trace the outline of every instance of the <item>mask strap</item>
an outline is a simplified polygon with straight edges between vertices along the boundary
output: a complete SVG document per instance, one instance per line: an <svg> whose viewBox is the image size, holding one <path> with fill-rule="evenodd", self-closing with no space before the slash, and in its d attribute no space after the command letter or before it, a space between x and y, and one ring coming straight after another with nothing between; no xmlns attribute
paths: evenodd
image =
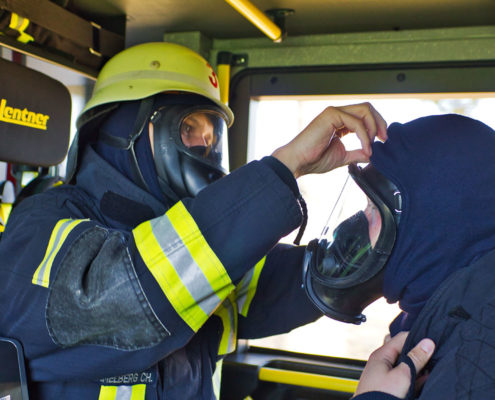
<svg viewBox="0 0 495 400"><path fill-rule="evenodd" d="M158 181L160 188L164 194L167 199L171 201L171 205L175 204L175 203L179 202L180 199L170 187L169 184L166 179L162 178L161 176L157 176Z"/></svg>
<svg viewBox="0 0 495 400"><path fill-rule="evenodd" d="M301 208L302 213L302 217L303 219L297 235L293 243L296 245L299 245L305 230L307 224L308 218L308 213L307 206L304 199L303 199L302 195L299 194L297 200Z"/></svg>
<svg viewBox="0 0 495 400"><path fill-rule="evenodd" d="M133 177L133 181L137 183L144 190L149 191L149 188L145 180L139 167L134 147L135 141L140 137L153 110L154 97L149 97L141 100L132 131L128 138L123 138L111 135L103 131L100 134L100 139L103 143L116 148L129 151L129 155L131 163L131 170Z"/></svg>
<svg viewBox="0 0 495 400"><path fill-rule="evenodd" d="M415 385L417 373L416 372L416 368L412 360L408 355L404 355L399 362L403 362L409 367L411 375L411 383L406 398L407 400L411 399L411 400L415 398Z"/></svg>

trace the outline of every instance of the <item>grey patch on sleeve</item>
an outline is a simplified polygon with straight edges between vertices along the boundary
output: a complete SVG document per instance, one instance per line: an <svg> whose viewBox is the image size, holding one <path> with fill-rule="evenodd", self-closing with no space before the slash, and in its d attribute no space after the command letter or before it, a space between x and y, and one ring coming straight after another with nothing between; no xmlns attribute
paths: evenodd
<svg viewBox="0 0 495 400"><path fill-rule="evenodd" d="M138 279L130 256L121 234L117 232L110 233L101 227L94 227L83 233L71 246L61 263L54 281L50 286L50 292L46 312L47 324L50 335L56 344L66 347L82 344L101 345L123 350L136 350L151 347L171 334L160 322L148 301Z"/></svg>

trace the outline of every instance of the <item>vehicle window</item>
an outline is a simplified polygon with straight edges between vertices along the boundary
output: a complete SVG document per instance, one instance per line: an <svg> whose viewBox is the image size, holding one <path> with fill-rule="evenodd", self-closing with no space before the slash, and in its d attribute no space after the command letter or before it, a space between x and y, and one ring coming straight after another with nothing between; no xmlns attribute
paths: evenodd
<svg viewBox="0 0 495 400"><path fill-rule="evenodd" d="M459 94L403 95L302 97L264 97L252 99L250 103L250 120L248 146L248 160L258 159L273 152L276 148L290 140L327 106L337 106L369 100L384 117L389 124L393 122L405 122L423 116L435 114L458 113L478 119L495 129L495 115L492 111L495 107L495 93L476 94ZM366 359L372 351L383 343L384 336L388 333L388 325L400 311L396 304L388 304L383 298L368 307L364 313L367 317L367 322L359 326L334 321L324 317L312 324L296 329L288 334L250 341L251 345L315 354L349 358ZM297 181L308 206L309 215L308 224L301 243L306 244L311 240L319 237L347 175L347 169L344 167L323 175L304 176ZM352 134L344 138L344 143L350 148L356 148L360 143ZM297 232L293 233L282 240L291 244Z"/></svg>

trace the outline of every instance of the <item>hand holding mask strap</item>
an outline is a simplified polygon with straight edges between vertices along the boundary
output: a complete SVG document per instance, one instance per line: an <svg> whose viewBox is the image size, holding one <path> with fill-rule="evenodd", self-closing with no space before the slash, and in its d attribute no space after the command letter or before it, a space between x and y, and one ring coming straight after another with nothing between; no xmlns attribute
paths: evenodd
<svg viewBox="0 0 495 400"><path fill-rule="evenodd" d="M405 354L400 358L399 365L402 361L403 362L409 367L411 375L411 382L407 395L405 399L408 400L413 400L415 397L415 384L417 375L416 370L416 368L411 358L406 354Z"/></svg>

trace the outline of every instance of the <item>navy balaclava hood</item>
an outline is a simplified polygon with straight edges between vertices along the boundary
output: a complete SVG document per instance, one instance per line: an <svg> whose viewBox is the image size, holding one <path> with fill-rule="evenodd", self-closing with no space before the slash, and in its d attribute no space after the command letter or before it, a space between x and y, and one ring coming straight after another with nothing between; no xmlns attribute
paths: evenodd
<svg viewBox="0 0 495 400"><path fill-rule="evenodd" d="M372 164L398 187L402 195L402 213L395 245L387 264L384 279L384 295L390 303L398 301L409 320L406 329L410 326L430 296L447 277L458 269L468 266L475 260L495 246L495 132L489 127L478 121L458 115L452 114L420 118L405 124L393 123L388 130L388 139L385 143L377 142L373 144Z"/></svg>
<svg viewBox="0 0 495 400"><path fill-rule="evenodd" d="M164 202L164 196L159 186L150 143L148 123L146 123L141 134L135 143L135 149L137 161L142 174L151 194L160 201ZM112 136L127 139L131 133L135 123L141 100L131 101L121 103L118 108L107 117L100 127L100 132L104 132ZM130 157L130 152L109 145L100 140L94 146L96 152L128 179L139 185L135 180ZM160 95L154 103L160 103Z"/></svg>

